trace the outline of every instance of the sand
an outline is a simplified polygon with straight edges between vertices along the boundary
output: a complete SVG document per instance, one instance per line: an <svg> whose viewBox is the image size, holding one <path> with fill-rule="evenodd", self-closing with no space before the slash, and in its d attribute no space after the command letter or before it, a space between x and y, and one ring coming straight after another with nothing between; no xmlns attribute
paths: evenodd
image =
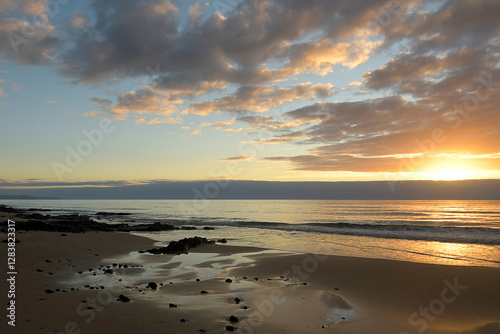
<svg viewBox="0 0 500 334"><path fill-rule="evenodd" d="M2 333L228 333L231 329L240 333L457 333L500 334L500 270L493 268L445 266L370 259L303 254L226 245L206 245L193 249L188 255L161 255L139 254L138 250L152 248L153 240L131 234L110 232L66 234L47 232L18 232L17 237L21 242L16 245L16 327L9 326L6 307L0 329ZM3 306L9 301L5 274L1 291ZM1 244L3 264L7 265L6 244ZM117 301L120 294L130 298L130 302ZM148 286L151 281L158 285L155 291ZM46 288L55 292L46 294ZM108 268L112 273L103 273Z"/></svg>

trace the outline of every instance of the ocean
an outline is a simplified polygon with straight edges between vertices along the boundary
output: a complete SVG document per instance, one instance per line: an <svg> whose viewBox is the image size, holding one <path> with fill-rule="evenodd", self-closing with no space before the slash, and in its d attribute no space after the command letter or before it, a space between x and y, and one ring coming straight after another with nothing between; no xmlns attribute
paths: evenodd
<svg viewBox="0 0 500 334"><path fill-rule="evenodd" d="M331 200L214 200L208 201L180 200L1 200L1 204L22 208L52 209L48 214L80 214L93 215L98 212L131 213L126 216L94 217L98 222L140 224L152 222L167 222L175 225L194 226L197 230L181 230L150 233L135 233L157 240L159 244L195 235L211 239L226 238L229 245L248 246L277 249L285 251L374 258L438 264L474 266L500 267L500 201L353 201ZM214 227L214 230L202 230L204 226Z"/></svg>

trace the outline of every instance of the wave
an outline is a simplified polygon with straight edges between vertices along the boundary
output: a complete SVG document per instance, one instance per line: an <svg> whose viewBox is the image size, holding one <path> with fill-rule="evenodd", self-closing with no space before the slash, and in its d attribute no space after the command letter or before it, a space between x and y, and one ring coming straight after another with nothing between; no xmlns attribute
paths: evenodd
<svg viewBox="0 0 500 334"><path fill-rule="evenodd" d="M222 218L186 219L178 219L172 218L161 221L176 225L207 226L215 227L220 226L243 228L253 228L288 231L292 232L317 233L332 235L341 235L380 238L393 239L416 240L456 243L492 245L500 245L500 228L456 226L443 226L443 222L436 222L428 221L425 226L416 222L412 224L406 221L384 222L350 222L346 221L322 223L291 224L279 222L250 221L242 219L234 219L230 220ZM159 220L137 220L137 224Z"/></svg>

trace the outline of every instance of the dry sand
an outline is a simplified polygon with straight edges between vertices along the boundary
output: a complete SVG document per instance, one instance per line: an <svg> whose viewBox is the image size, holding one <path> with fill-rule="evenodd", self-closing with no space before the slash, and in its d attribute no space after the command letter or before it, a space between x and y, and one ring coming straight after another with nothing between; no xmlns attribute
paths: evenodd
<svg viewBox="0 0 500 334"><path fill-rule="evenodd" d="M18 232L17 237L21 242L16 245L16 327L9 326L6 308L0 328L1 333L201 333L228 333L229 326L239 333L455 333L500 334L500 269L490 268L446 266L347 257L325 256L219 245L206 245L193 249L188 255L161 255L139 254L138 250L151 248L153 240L129 234L109 232L73 234L42 232ZM6 273L2 285L2 303L7 305ZM6 266L6 244L0 244L2 248L2 263ZM119 295L130 297L130 302L116 301ZM154 281L158 286L155 291L146 285ZM239 319L237 323L229 321L232 315ZM114 273L104 274L107 265ZM55 292L46 294L46 288Z"/></svg>

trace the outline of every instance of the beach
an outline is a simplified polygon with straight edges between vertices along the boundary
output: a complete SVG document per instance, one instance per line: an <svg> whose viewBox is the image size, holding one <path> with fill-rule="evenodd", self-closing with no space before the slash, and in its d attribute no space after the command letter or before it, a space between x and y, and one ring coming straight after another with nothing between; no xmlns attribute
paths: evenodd
<svg viewBox="0 0 500 334"><path fill-rule="evenodd" d="M155 255L137 252L154 247L154 240L126 233L105 232L67 233L34 231L17 231L16 238L21 241L16 245L15 306L15 326L8 325L9 317L4 317L2 333L105 333L109 332L132 333L224 333L232 331L247 333L458 333L500 334L500 270L496 268L451 266L362 258L288 252L277 250L216 244L209 244L190 249L188 254ZM0 213L4 221L22 219L11 213ZM2 262L8 264L4 250Z"/></svg>

